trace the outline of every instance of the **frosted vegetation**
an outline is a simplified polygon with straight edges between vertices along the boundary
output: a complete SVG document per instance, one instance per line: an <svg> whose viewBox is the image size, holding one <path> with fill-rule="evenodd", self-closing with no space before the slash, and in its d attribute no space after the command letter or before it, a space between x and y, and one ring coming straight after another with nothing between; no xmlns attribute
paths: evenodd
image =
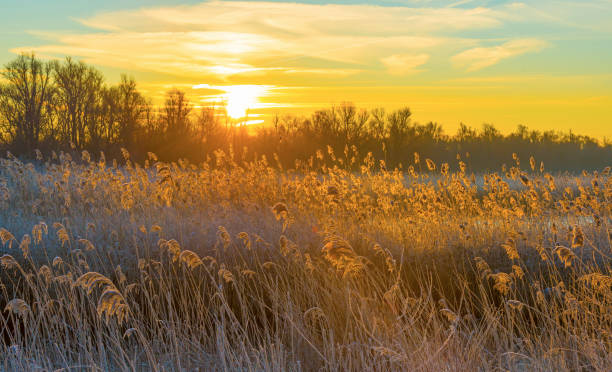
<svg viewBox="0 0 612 372"><path fill-rule="evenodd" d="M395 171L370 155L348 147L342 155L329 148L288 170L264 159L238 163L232 153L217 152L206 163L161 163L151 152L144 163L133 162L126 150L118 163L82 154L53 153L28 162L9 156L0 160L0 336L0 370L76 369L129 370L192 370L289 371L330 370L472 371L476 370L607 371L612 363L612 175L609 167L576 175L549 174L537 160L515 155L513 165L498 172L474 175L466 158L444 165L415 155L410 165Z"/></svg>

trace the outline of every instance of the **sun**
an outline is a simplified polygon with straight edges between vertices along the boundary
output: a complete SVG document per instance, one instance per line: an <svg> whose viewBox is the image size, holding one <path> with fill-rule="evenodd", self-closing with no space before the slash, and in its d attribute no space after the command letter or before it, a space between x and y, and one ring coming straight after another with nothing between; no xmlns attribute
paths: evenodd
<svg viewBox="0 0 612 372"><path fill-rule="evenodd" d="M202 102L215 106L220 103L224 109L228 117L245 124L257 124L264 121L260 119L252 119L263 115L260 113L254 113L250 110L257 110L272 107L278 107L278 105L266 102L261 102L261 98L269 95L269 91L275 88L269 85L220 85L198 84L192 86L192 89L204 89L214 91L214 94L205 94Z"/></svg>
<svg viewBox="0 0 612 372"><path fill-rule="evenodd" d="M223 98L226 103L226 111L229 117L236 119L245 118L249 110L258 108L260 104L259 98L265 95L267 89L265 86L255 85L233 85L222 87L226 92L223 96Z"/></svg>

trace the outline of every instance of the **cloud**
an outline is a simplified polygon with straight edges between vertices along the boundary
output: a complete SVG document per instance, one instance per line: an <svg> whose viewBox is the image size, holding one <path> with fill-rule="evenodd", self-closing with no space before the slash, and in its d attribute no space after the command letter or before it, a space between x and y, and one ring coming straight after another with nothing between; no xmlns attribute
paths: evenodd
<svg viewBox="0 0 612 372"><path fill-rule="evenodd" d="M545 41L537 39L515 39L500 45L491 47L477 47L466 50L452 57L451 60L455 66L466 68L469 71L474 71L491 66L505 59L531 52L539 51L549 44Z"/></svg>
<svg viewBox="0 0 612 372"><path fill-rule="evenodd" d="M393 75L404 75L413 74L419 72L416 68L426 63L429 59L429 55L424 53L415 55L407 54L395 54L381 59L381 61L386 68L388 72Z"/></svg>
<svg viewBox="0 0 612 372"><path fill-rule="evenodd" d="M306 4L294 2L261 2L208 1L196 5L186 6L160 7L102 13L90 18L81 20L81 23L93 28L111 31L145 29L149 31L169 30L178 31L191 30L195 27L201 29L234 29L265 32L284 33L288 36L303 34L322 33L340 33L352 35L358 33L371 32L400 34L412 31L427 32L443 29L448 30L458 30L493 27L501 24L499 13L491 9L480 7L470 9L397 6L393 7L355 4Z"/></svg>
<svg viewBox="0 0 612 372"><path fill-rule="evenodd" d="M311 74L321 79L340 79L372 70L382 62L391 74L405 74L413 72L416 67L426 62L424 55L430 55L434 49L447 46L452 49L473 46L475 41L452 36L455 31L485 29L501 26L503 15L492 9L478 7L470 9L403 6L392 7L354 4L311 4L268 2L207 1L196 5L156 7L102 13L78 21L92 29L91 32L37 33L47 41L40 46L17 48L14 52L31 51L48 56L72 55L82 58L87 62L116 68L178 75L187 78L209 79L212 83L250 77L266 77L273 85L284 79L304 79Z"/></svg>

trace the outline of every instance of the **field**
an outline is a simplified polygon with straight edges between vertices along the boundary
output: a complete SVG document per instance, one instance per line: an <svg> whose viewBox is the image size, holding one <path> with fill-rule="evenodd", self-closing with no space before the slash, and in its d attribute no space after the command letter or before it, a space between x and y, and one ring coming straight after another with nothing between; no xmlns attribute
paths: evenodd
<svg viewBox="0 0 612 372"><path fill-rule="evenodd" d="M468 158L458 158L455 164L437 164L418 156L402 170L391 170L371 156L348 148L342 155L325 148L292 169L283 169L273 158L241 163L234 154L219 152L204 164L162 163L151 153L143 164L131 161L127 150L117 162L84 153L41 155L31 162L10 156L0 160L0 337L0 370L78 370L385 371L609 371L612 362L612 175L609 168L581 174L548 174L544 166L527 154L515 154L512 166L497 172L473 174Z"/></svg>

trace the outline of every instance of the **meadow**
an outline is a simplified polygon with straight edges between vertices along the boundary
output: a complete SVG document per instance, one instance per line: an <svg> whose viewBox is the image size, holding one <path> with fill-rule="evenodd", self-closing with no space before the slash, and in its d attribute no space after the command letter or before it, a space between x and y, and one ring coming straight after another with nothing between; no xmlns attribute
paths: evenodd
<svg viewBox="0 0 612 372"><path fill-rule="evenodd" d="M468 156L457 156L455 163L438 163L417 154L403 169L393 169L370 154L347 146L339 155L328 147L288 169L275 158L243 162L231 151L218 151L202 163L162 162L151 152L143 162L133 161L124 149L122 159L112 160L85 152L38 154L30 161L10 155L0 160L0 371L40 370L323 371L609 371L612 364L612 176L610 167L581 173L547 173L545 165L527 154L509 156L509 167L486 173L473 171Z"/></svg>

